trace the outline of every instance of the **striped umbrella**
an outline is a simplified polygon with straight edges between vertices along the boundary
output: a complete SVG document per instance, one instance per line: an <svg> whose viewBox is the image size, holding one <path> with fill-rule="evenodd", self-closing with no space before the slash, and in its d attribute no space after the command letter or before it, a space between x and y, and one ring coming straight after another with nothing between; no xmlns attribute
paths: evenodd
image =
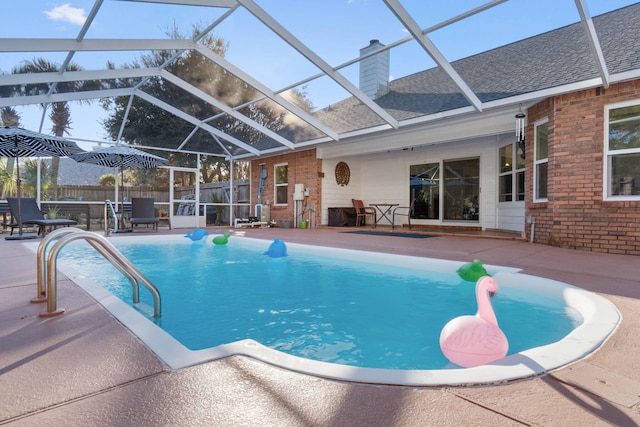
<svg viewBox="0 0 640 427"><path fill-rule="evenodd" d="M168 165L168 160L128 146L112 146L88 152L83 152L70 157L78 162L84 162L104 166L118 168L151 168Z"/></svg>
<svg viewBox="0 0 640 427"><path fill-rule="evenodd" d="M78 147L74 142L55 136L43 134L17 127L0 127L0 155L6 157L63 157L84 151Z"/></svg>
<svg viewBox="0 0 640 427"><path fill-rule="evenodd" d="M88 163L109 167L120 168L121 174L125 168L151 168L168 165L168 160L128 146L111 146L87 152L83 152L70 157L76 161ZM116 186L115 200L116 202L116 212L118 209L118 195ZM123 185L123 179L121 181Z"/></svg>
<svg viewBox="0 0 640 427"><path fill-rule="evenodd" d="M19 231L18 235L4 237L15 240L30 238L34 238L36 235L24 235L22 229L21 190L21 184L19 168L19 157L61 157L70 156L75 153L79 153L83 151L73 142L59 137L43 134L17 127L0 127L0 156L9 157L14 157L16 160L16 182L18 202L18 221Z"/></svg>

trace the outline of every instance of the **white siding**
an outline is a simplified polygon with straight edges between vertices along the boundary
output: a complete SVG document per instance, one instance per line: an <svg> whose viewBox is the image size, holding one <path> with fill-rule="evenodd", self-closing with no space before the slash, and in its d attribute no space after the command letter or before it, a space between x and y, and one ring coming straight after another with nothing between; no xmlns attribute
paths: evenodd
<svg viewBox="0 0 640 427"><path fill-rule="evenodd" d="M524 224L524 207L502 204L499 210L497 201L498 147L512 140L512 134L481 137L467 140L427 146L420 146L419 138L414 134L414 141L408 141L407 148L385 152L323 159L322 210L321 224L328 224L328 207L352 206L351 198L361 199L367 204L378 202L399 203L402 207L410 204L408 182L410 165L458 159L473 158L480 158L480 226L485 229L501 228L509 230L522 231ZM350 183L346 186L337 186L335 178L335 166L341 160L349 165L351 172ZM416 220L416 224L453 224L450 222ZM478 225L478 223L465 221L452 223L458 225Z"/></svg>
<svg viewBox="0 0 640 427"><path fill-rule="evenodd" d="M517 231L520 232L524 231L525 221L525 209L524 202L518 202L514 203L502 203L498 204L497 212L498 214L497 224L496 228L503 230Z"/></svg>
<svg viewBox="0 0 640 427"><path fill-rule="evenodd" d="M322 212L321 223L326 225L328 222L328 213L327 208L332 207L352 207L352 198L361 198L361 181L360 177L362 160L354 157L354 158L337 159L323 160L322 166L324 175L322 182ZM350 180L347 186L340 186L336 183L335 172L335 168L339 161L343 161L348 164L350 171Z"/></svg>

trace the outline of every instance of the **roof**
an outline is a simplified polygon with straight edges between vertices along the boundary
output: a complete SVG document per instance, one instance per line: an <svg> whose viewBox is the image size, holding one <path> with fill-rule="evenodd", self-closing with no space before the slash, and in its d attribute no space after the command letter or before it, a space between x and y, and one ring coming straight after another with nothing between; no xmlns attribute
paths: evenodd
<svg viewBox="0 0 640 427"><path fill-rule="evenodd" d="M134 67L71 71L64 65L56 72L32 74L0 74L0 107L93 99L123 97L142 103L189 123L193 130L183 135L164 128L159 138L169 150L242 158L331 142L348 140L351 136L398 129L418 123L430 123L455 115L482 114L493 109L531 103L548 96L638 78L640 74L639 60L640 36L635 29L640 19L639 3L591 19L585 0L575 2L579 22L456 61L448 62L428 34L435 29L445 28L484 13L506 1L495 0L423 29L418 24L425 17L413 15L396 0L384 0L384 5L411 36L388 44L385 49L395 48L407 42L420 48L435 63L434 67L391 81L388 94L373 101L345 76L349 65L358 63L360 56L334 67L253 0L139 0L127 2L107 2L97 0L83 23L83 28L75 39L45 38L0 38L0 52L47 53L66 52L65 65L81 53L109 54L118 51L167 51L166 63L159 67L139 65ZM282 89L274 89L268 84L253 77L251 73L205 47L200 41L222 24L242 13L250 15L269 40L276 39L287 44L319 73L302 79ZM220 12L201 33L191 39L87 38L103 9L153 3L207 11L215 9ZM171 73L171 64L185 51L199 53L202 57L257 91L261 96L240 106L203 86L196 86ZM346 95L344 99L314 112L308 112L287 100L288 89L301 87L318 79L331 79ZM212 117L202 117L170 99L159 99L147 90L146 84L152 80L174 85L196 102L209 105L217 114ZM254 106L260 103L286 113L282 129L265 128L256 118L246 115L247 106ZM34 95L10 93L7 88L36 83L47 84L48 92ZM101 85L94 90L63 90L66 82L93 81ZM229 121L244 124L254 130L246 133L229 131ZM128 135L125 119L123 142L135 142L135 137ZM287 62L289 58L274 57L273 61ZM304 63L297 68L306 69Z"/></svg>
<svg viewBox="0 0 640 427"><path fill-rule="evenodd" d="M590 52L588 38L581 23L577 23L562 28L456 61L451 64L482 102L486 105L493 103L518 103L535 100L552 93L557 94L573 91L584 83L597 86L601 85L597 64ZM389 93L374 101L400 122L421 117L425 120L444 112L471 107L470 103L440 66L389 82ZM636 26L640 19L640 3L592 19L612 81L626 78L626 73L631 72L634 78L640 77L640 34ZM383 125L383 121L369 111L356 99L352 97L316 113L322 122L331 123L332 128L341 133ZM321 138L321 134L316 132L306 138Z"/></svg>
<svg viewBox="0 0 640 427"><path fill-rule="evenodd" d="M58 184L63 185L99 185L99 180L103 175L114 174L116 170L113 168L86 163L77 162L69 158L60 158L59 169ZM45 162L50 163L49 158Z"/></svg>

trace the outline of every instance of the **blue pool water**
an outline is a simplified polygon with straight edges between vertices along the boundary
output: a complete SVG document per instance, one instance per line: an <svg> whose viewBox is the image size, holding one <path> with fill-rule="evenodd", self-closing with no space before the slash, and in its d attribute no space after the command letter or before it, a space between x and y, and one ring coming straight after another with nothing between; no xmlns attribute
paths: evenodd
<svg viewBox="0 0 640 427"><path fill-rule="evenodd" d="M427 271L420 268L402 268L376 263L358 262L289 249L289 257L274 259L263 254L271 242L234 238L226 246L214 246L209 237L206 242L177 241L146 243L112 242L157 286L162 296L162 318L153 320L148 309L137 308L189 349L196 350L250 338L276 350L314 360L372 368L432 370L453 367L441 353L438 340L441 329L451 318L476 312L474 283L466 282L454 274ZM579 314L556 300L526 291L503 286L492 301L499 323L509 340L511 354L558 341L583 322ZM60 258L86 276L90 277L129 304L132 300L130 283L85 243L76 242L63 249ZM145 304L152 307L152 298L141 286L140 299Z"/></svg>

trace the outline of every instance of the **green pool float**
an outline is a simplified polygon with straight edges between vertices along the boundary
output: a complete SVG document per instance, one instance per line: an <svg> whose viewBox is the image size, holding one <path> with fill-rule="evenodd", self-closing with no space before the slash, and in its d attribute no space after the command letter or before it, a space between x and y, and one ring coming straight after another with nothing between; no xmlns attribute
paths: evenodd
<svg viewBox="0 0 640 427"><path fill-rule="evenodd" d="M457 269L457 273L462 279L466 281L475 282L482 277L490 275L483 266L481 261L476 259L472 262L463 265Z"/></svg>
<svg viewBox="0 0 640 427"><path fill-rule="evenodd" d="M227 232L222 235L215 236L212 241L215 245L226 245L230 236L230 233Z"/></svg>

